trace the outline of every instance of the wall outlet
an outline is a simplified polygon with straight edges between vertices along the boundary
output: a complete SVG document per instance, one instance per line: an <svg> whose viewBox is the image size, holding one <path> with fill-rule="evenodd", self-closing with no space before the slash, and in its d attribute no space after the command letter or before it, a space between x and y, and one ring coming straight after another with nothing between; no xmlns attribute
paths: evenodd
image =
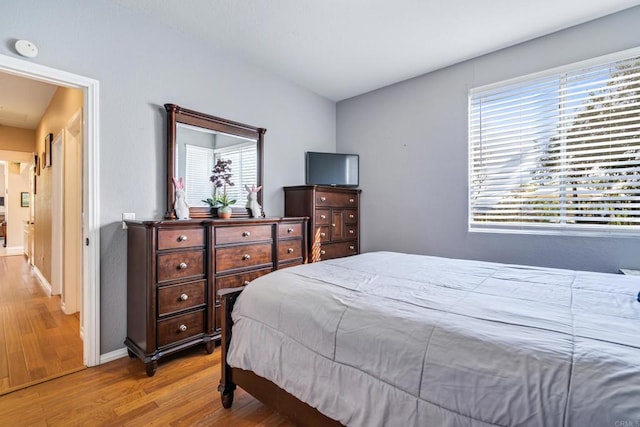
<svg viewBox="0 0 640 427"><path fill-rule="evenodd" d="M122 227L123 229L127 229L127 226L125 222L123 221L128 220L135 220L135 213L122 213Z"/></svg>

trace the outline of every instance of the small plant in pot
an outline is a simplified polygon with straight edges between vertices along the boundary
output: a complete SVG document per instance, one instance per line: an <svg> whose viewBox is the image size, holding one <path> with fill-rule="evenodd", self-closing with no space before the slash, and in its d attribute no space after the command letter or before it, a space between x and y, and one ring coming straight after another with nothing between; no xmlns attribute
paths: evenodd
<svg viewBox="0 0 640 427"><path fill-rule="evenodd" d="M202 201L209 205L211 209L217 208L217 216L224 219L230 218L232 214L232 210L231 205L235 204L236 200L229 197L227 193L227 186L232 186L235 184L231 180L231 160L218 159L212 171L212 174L210 180L214 185L214 196ZM220 193L220 189L222 189L221 195Z"/></svg>

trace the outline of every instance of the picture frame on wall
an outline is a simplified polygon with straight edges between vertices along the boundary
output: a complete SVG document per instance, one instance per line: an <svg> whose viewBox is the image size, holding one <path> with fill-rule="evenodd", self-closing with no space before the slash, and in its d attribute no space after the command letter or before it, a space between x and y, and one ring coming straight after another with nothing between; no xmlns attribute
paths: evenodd
<svg viewBox="0 0 640 427"><path fill-rule="evenodd" d="M39 157L37 153L34 153L34 176L36 176L40 175L40 161Z"/></svg>
<svg viewBox="0 0 640 427"><path fill-rule="evenodd" d="M45 140L45 150L43 156L43 167L47 167L45 168L51 167L52 163L51 153L52 147L53 134L51 133L50 133L46 135Z"/></svg>
<svg viewBox="0 0 640 427"><path fill-rule="evenodd" d="M30 199L29 194L28 192L21 192L21 207L29 207L29 203Z"/></svg>

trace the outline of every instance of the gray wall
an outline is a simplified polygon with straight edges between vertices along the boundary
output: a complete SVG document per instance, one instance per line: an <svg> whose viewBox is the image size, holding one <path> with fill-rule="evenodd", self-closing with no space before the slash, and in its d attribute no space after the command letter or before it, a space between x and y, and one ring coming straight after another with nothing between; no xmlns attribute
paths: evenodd
<svg viewBox="0 0 640 427"><path fill-rule="evenodd" d="M614 272L620 267L640 268L640 238L609 238L468 233L468 185L467 96L471 88L630 48L640 46L640 6L632 9L437 71L338 103L337 110L337 151L360 153L360 186L362 190L361 225L362 247L364 251L391 250L451 257L586 270Z"/></svg>
<svg viewBox="0 0 640 427"><path fill-rule="evenodd" d="M126 329L126 233L120 226L121 212L135 212L138 218L160 218L165 211L165 129L163 104L170 102L192 109L267 129L265 137L264 210L270 216L282 215L284 208L281 186L304 184L304 151L335 151L335 103L221 53L182 33L153 22L110 1L94 0L1 0L0 5L0 54L17 57L13 49L14 38L33 41L39 47L39 55L34 62L100 80L100 183L101 263L101 350L103 354L123 347Z"/></svg>

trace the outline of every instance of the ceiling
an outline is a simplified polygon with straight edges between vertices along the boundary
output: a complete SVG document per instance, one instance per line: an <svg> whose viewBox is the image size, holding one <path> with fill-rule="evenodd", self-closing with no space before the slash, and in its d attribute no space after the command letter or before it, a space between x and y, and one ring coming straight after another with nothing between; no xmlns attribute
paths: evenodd
<svg viewBox="0 0 640 427"><path fill-rule="evenodd" d="M56 90L57 86L4 73L0 73L0 125L8 126L27 129L35 129L39 122Z"/></svg>
<svg viewBox="0 0 640 427"><path fill-rule="evenodd" d="M125 7L138 11L203 40L213 47L269 71L334 101L338 101L528 40L588 21L640 4L639 0L338 0L112 0Z"/></svg>
<svg viewBox="0 0 640 427"><path fill-rule="evenodd" d="M282 77L329 99L339 101L447 66L640 4L639 0L337 0L112 0L120 5L203 40L214 48ZM0 125L34 129L49 103L57 86L0 73Z"/></svg>

